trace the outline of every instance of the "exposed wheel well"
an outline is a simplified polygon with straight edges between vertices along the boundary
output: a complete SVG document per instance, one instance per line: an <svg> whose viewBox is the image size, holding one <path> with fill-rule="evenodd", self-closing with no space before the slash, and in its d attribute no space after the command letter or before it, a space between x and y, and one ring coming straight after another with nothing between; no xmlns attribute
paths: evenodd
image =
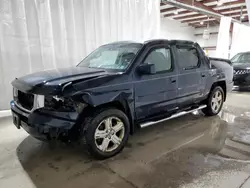
<svg viewBox="0 0 250 188"><path fill-rule="evenodd" d="M219 82L215 82L212 86L210 91L212 91L216 86L220 86L223 90L225 95L224 97L224 101L226 101L227 92L226 83L225 81L217 81Z"/></svg>
<svg viewBox="0 0 250 188"><path fill-rule="evenodd" d="M79 128L82 124L82 118L87 117L93 115L96 110L98 110L110 108L115 108L120 110L126 114L130 122L130 133L132 134L134 131L134 124L133 119L131 115L130 109L126 101L113 101L108 103L102 104L100 105L95 107L93 106L88 106L82 110L82 111L79 115L79 117L76 124L74 128L74 130L79 130Z"/></svg>

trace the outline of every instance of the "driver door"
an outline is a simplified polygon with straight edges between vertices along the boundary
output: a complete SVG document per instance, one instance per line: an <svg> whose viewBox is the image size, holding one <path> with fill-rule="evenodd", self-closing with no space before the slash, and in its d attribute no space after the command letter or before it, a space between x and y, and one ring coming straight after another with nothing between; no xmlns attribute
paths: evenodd
<svg viewBox="0 0 250 188"><path fill-rule="evenodd" d="M177 74L176 70L174 66L172 51L170 47L165 45L163 46L159 46L150 48L146 54L144 60L140 63L145 63L154 64L156 73L151 75L142 75L136 74L137 81L134 85L135 97L135 109L136 117L138 120L152 117L164 114L165 113L169 113L176 109L177 85Z"/></svg>

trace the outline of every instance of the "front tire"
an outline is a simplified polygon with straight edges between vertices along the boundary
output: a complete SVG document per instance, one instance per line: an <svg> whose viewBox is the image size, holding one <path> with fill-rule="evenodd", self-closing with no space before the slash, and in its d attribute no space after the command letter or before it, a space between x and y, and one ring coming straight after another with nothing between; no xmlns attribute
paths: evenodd
<svg viewBox="0 0 250 188"><path fill-rule="evenodd" d="M217 87L213 88L208 97L207 102L207 107L201 111L206 115L209 116L213 116L218 114L221 110L222 109L225 97L225 94L223 90L220 86L215 86Z"/></svg>
<svg viewBox="0 0 250 188"><path fill-rule="evenodd" d="M128 139L129 135L129 130L130 126L128 118L123 112L117 109L103 109L97 111L91 117L87 117L84 123L87 128L85 134L85 138L88 150L95 158L99 159L103 159L111 157L121 152L125 145Z"/></svg>

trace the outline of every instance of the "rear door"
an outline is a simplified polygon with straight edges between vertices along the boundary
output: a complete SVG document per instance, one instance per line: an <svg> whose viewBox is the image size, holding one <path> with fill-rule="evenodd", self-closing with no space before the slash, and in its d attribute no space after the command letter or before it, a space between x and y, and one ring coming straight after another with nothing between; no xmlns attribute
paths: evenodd
<svg viewBox="0 0 250 188"><path fill-rule="evenodd" d="M162 46L156 45L158 46L153 46L148 49L144 55L144 57L140 63L147 63L154 64L155 66L156 73L151 75L139 75L135 72L135 79L137 80L134 85L135 97L135 107L136 117L138 120L155 116L170 112L176 108L177 86L177 72L174 63L173 57L172 50L169 46L165 45L160 45Z"/></svg>
<svg viewBox="0 0 250 188"><path fill-rule="evenodd" d="M198 50L192 45L177 45L176 48L176 53L178 69L179 72L178 77L178 107L187 106L193 103L198 102L201 100L204 95L205 84L206 75L204 72L204 67Z"/></svg>

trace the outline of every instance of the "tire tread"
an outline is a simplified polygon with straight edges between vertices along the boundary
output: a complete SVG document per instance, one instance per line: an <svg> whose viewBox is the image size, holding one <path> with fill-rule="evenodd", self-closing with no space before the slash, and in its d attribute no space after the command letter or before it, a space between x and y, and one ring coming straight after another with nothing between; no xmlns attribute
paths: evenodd
<svg viewBox="0 0 250 188"><path fill-rule="evenodd" d="M222 88L223 87L217 86L213 88L210 92L206 101L207 101L206 103L207 107L203 109L202 110L203 113L207 116L214 116L218 114L220 112L223 105L224 97L225 99L225 94ZM222 104L219 111L216 113L214 113L211 107L211 101L212 97L216 90L219 90L217 89L221 90L222 94L223 94L222 103Z"/></svg>

